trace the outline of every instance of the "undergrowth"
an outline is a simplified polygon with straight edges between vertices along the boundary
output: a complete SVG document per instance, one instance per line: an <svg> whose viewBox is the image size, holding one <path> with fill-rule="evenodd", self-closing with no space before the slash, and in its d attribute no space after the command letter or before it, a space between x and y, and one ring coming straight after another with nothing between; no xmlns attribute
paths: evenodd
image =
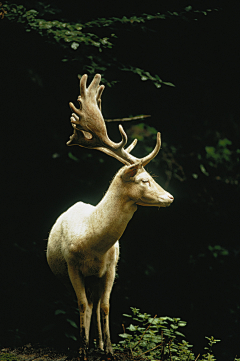
<svg viewBox="0 0 240 361"><path fill-rule="evenodd" d="M185 335L180 331L187 323L179 318L163 317L152 316L146 313L141 313L139 309L131 307L132 314L123 314L129 321L129 325L125 328L123 324L123 333L119 335L122 339L119 343L113 345L114 350L124 351L128 348L133 356L141 356L147 359L162 361L215 361L216 359L213 352L213 346L220 341L211 336L212 337L206 337L207 345L203 354L194 355L192 349L193 345L189 344L185 339ZM240 358L235 358L234 361L240 361Z"/></svg>

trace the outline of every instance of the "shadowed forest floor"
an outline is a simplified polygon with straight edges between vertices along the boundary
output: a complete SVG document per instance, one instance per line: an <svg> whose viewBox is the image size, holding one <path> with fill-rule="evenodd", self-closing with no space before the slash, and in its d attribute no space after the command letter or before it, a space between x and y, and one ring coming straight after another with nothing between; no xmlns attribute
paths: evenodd
<svg viewBox="0 0 240 361"><path fill-rule="evenodd" d="M54 361L80 361L77 352L70 351L64 352L54 350L46 347L42 347L39 345L34 345L28 344L18 348L10 349L12 348L2 348L0 351L0 361ZM94 350L90 350L88 357L88 361L143 361L147 359L140 356L132 356L129 350L127 350L124 352L116 352L113 357L110 357L101 352Z"/></svg>

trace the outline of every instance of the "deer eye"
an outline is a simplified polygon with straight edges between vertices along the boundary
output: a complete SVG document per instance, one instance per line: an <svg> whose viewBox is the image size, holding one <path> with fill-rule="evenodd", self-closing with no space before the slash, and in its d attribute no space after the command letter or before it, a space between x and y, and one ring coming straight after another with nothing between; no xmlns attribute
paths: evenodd
<svg viewBox="0 0 240 361"><path fill-rule="evenodd" d="M150 181L147 179L142 179L141 182L146 185L150 186Z"/></svg>

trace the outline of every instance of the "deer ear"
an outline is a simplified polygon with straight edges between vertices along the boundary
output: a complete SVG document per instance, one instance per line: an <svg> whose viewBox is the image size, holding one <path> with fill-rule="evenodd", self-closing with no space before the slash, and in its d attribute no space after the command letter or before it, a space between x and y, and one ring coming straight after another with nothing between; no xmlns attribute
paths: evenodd
<svg viewBox="0 0 240 361"><path fill-rule="evenodd" d="M142 166L141 162L138 163L130 165L125 167L123 171L121 176L123 180L127 182L132 180L130 179L135 176L137 172Z"/></svg>

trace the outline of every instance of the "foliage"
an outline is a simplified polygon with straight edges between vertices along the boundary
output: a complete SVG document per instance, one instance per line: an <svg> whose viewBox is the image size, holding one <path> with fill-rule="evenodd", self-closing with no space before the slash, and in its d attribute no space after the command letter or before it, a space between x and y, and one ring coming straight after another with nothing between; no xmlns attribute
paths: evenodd
<svg viewBox="0 0 240 361"><path fill-rule="evenodd" d="M208 341L208 346L204 348L207 352L200 357L200 353L196 358L192 351L192 346L183 338L185 337L183 333L179 332L179 328L186 326L187 323L179 318L163 317L157 318L157 314L153 317L146 313L141 313L139 309L131 307L132 315L124 314L124 316L135 322L124 328L124 333L119 335L123 340L113 346L115 350L129 349L134 356L138 355L146 357L151 360L168 361L178 361L197 360L202 361L206 360L211 361L215 360L212 349L215 344L220 341L211 336L206 338Z"/></svg>
<svg viewBox="0 0 240 361"><path fill-rule="evenodd" d="M10 353L3 353L5 354L1 354L0 357L0 361L18 361L19 359L17 356Z"/></svg>
<svg viewBox="0 0 240 361"><path fill-rule="evenodd" d="M186 179L185 174L183 168L177 159L177 149L172 145L170 145L166 142L162 142L161 149L161 157L157 157L152 160L152 164L155 164L156 169L157 168L161 167L162 171L165 175L165 182L164 186L168 187L171 179L174 178L182 182ZM139 123L131 126L128 130L128 135L130 139L138 139L139 142L137 150L139 152L138 156L141 157L151 152L155 144L157 131L155 127L149 125L144 123Z"/></svg>
<svg viewBox="0 0 240 361"><path fill-rule="evenodd" d="M194 164L194 168L192 168L191 176L195 179L203 175L210 178L215 181L219 181L237 186L239 185L240 179L239 165L240 155L240 149L233 146L232 141L227 138L222 138L217 134L215 143L215 146L206 146L202 145L196 156L195 162L190 165ZM187 178L187 169L189 166L186 162L186 155L184 160L180 158L181 150L179 147L163 142L161 152L161 158L155 158L152 163L156 163L157 167L161 161L161 168L164 171L166 178L165 188L169 184L171 179L174 178L181 181L185 181ZM138 151L141 152L141 156L151 151L155 141L157 132L156 128L144 123L139 123L131 126L128 130L128 134L131 139L137 138L140 142L138 147ZM192 156L191 153L188 156L189 160ZM197 172L195 172L196 164L198 168Z"/></svg>
<svg viewBox="0 0 240 361"><path fill-rule="evenodd" d="M203 355L203 356L205 360L214 361L216 360L213 355L212 353L212 349L213 345L220 341L221 340L217 340L212 336L210 337L206 337L206 338L208 341L208 347L203 348L207 351L207 353Z"/></svg>
<svg viewBox="0 0 240 361"><path fill-rule="evenodd" d="M237 185L239 184L240 175L239 171L240 149L232 147L232 141L226 138L222 138L218 137L215 144L210 146L205 146L205 151L198 154L199 168L202 174L206 176L212 176L216 180L221 181L232 184ZM198 178L198 174L193 174L194 179Z"/></svg>
<svg viewBox="0 0 240 361"><path fill-rule="evenodd" d="M157 167L161 161L161 169L163 169L167 179L165 184L165 188L169 184L171 179L174 178L182 182L191 177L197 179L201 176L205 176L210 178L215 181L219 181L223 183L230 184L238 187L240 180L240 170L239 166L240 156L240 150L238 146L234 146L233 142L227 138L223 138L217 133L212 135L213 140L215 137L215 144L210 146L209 145L201 144L201 148L195 154L191 153L181 158L182 151L178 146L170 145L166 142L162 142L161 157L159 158L155 158L152 163L156 163ZM157 129L144 123L139 123L131 126L128 130L128 134L131 139L137 138L140 142L138 150L142 148L142 156L151 151L155 141L157 132ZM188 161L194 156L195 157L194 162L191 162L191 166L189 167ZM188 168L190 168L190 175L186 173Z"/></svg>
<svg viewBox="0 0 240 361"><path fill-rule="evenodd" d="M157 75L151 75L149 72L136 67L121 64L119 59L117 59L109 52L114 46L115 39L119 37L123 29L131 28L137 26L142 30L146 30L145 24L151 21L158 21L177 17L183 20L197 20L200 15L206 15L214 9L208 9L205 11L193 10L191 6L186 7L182 12L171 12L169 11L164 14L159 13L153 14L144 14L140 16L134 16L118 18L116 17L95 19L91 21L73 23L60 20L48 20L58 11L48 5L44 7L41 13L34 9L27 10L23 5L10 4L6 2L1 6L0 17L1 19L5 18L9 20L23 24L27 32L33 31L47 38L49 42L57 44L64 50L64 56L62 61L77 61L81 63L82 70L91 74L98 72L105 74L107 70L114 66L122 71L129 71L140 76L142 81L151 80L158 89L163 85L174 86L171 82L165 82ZM108 86L112 86L117 80L106 80L103 75L103 80Z"/></svg>
<svg viewBox="0 0 240 361"><path fill-rule="evenodd" d="M163 85L167 85L173 87L175 87L175 85L170 82L166 82L161 79L160 78L158 75L151 75L150 73L143 70L139 68L136 68L131 66L125 67L124 66L120 69L124 71L129 71L131 72L139 75L142 81L151 80L157 88L159 88Z"/></svg>
<svg viewBox="0 0 240 361"><path fill-rule="evenodd" d="M219 245L217 245L213 246L209 245L208 248L210 252L212 252L213 257L215 258L223 256L227 256L229 255L229 251L223 247Z"/></svg>

